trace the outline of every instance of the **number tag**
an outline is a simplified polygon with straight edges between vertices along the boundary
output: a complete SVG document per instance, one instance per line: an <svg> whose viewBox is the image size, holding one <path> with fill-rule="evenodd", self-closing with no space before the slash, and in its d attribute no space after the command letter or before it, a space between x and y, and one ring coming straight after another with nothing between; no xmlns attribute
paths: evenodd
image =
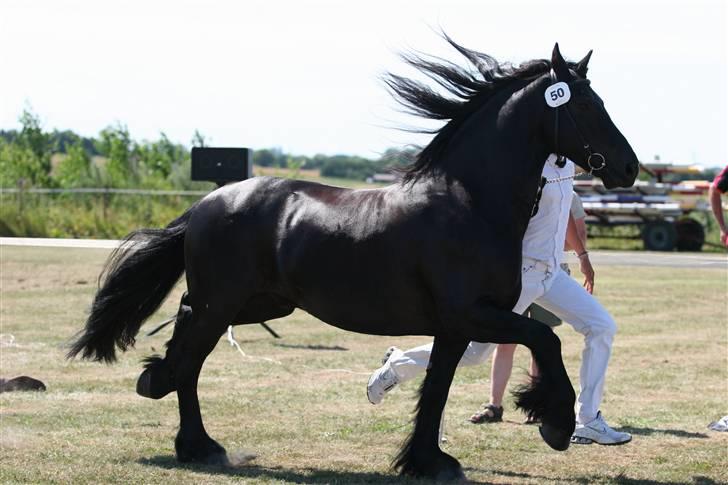
<svg viewBox="0 0 728 485"><path fill-rule="evenodd" d="M545 98L548 105L553 108L556 108L567 103L570 99L571 95L568 84L564 82L558 82L548 87L545 92Z"/></svg>

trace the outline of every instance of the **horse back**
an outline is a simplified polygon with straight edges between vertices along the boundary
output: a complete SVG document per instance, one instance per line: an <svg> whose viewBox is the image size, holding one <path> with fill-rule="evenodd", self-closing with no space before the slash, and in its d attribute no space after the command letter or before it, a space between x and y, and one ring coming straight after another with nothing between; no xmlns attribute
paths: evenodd
<svg viewBox="0 0 728 485"><path fill-rule="evenodd" d="M392 186L379 189L355 190L331 187L309 182L261 177L222 188L204 199L190 221L195 233L190 239L186 252L204 252L210 256L203 273L216 266L219 274L237 273L231 279L246 279L249 291L275 294L330 324L349 330L382 335L437 334L444 308L460 305L451 300L467 301L489 292L489 271L498 271L511 256L492 246L493 236L487 237L487 225L473 219L464 200L453 194L425 187Z"/></svg>

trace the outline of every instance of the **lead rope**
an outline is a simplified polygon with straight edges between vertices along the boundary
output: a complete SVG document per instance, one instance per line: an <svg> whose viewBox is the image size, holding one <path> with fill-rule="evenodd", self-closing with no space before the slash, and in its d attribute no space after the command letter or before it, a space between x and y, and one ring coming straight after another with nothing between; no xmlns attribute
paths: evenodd
<svg viewBox="0 0 728 485"><path fill-rule="evenodd" d="M542 196L543 189L547 184L560 182L574 179L578 177L592 174L592 169L588 172L576 173L572 175L550 179L550 180L542 176L538 187L534 204L532 208L530 217L534 217L537 213L539 208L539 204Z"/></svg>
<svg viewBox="0 0 728 485"><path fill-rule="evenodd" d="M546 179L546 180L545 184L556 183L568 180L575 179L578 177L580 177L592 174L591 170L590 172L584 172L568 176L560 177L552 179Z"/></svg>

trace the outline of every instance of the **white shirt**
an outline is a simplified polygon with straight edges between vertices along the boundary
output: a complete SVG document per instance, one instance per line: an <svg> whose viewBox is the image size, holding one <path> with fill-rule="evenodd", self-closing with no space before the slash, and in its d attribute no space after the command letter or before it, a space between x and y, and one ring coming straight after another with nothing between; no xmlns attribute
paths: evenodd
<svg viewBox="0 0 728 485"><path fill-rule="evenodd" d="M537 214L531 218L524 236L521 254L525 257L540 261L554 268L561 263L573 193L573 179L575 168L574 163L567 159L565 166L560 169L556 164L556 157L553 153L547 159L541 175L549 181L544 186ZM551 181L565 177L569 179L558 182Z"/></svg>

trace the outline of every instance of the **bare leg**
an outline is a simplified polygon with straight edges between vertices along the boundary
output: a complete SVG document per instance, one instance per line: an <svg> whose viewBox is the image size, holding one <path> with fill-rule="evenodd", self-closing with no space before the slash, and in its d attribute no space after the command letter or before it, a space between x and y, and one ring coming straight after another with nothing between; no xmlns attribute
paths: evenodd
<svg viewBox="0 0 728 485"><path fill-rule="evenodd" d="M491 390L490 403L498 407L502 407L505 392L512 370L514 355L517 345L515 344L499 344L496 349L493 359L493 363L491 371Z"/></svg>
<svg viewBox="0 0 728 485"><path fill-rule="evenodd" d="M535 378L539 376L539 369L535 359L532 354L531 356L529 368L529 375L533 378Z"/></svg>
<svg viewBox="0 0 728 485"><path fill-rule="evenodd" d="M470 422L476 424L501 422L503 414L503 400L508 381L511 375L514 355L516 344L498 344L496 348L491 369L491 387L489 403L485 405L470 417Z"/></svg>

